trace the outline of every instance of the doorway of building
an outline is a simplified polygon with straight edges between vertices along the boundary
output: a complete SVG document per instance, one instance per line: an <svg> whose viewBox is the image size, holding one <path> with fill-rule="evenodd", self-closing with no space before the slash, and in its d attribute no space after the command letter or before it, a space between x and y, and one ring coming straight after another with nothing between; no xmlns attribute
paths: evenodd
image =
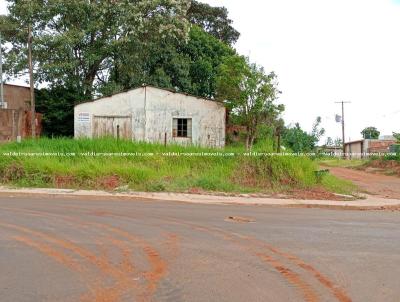
<svg viewBox="0 0 400 302"><path fill-rule="evenodd" d="M93 121L93 138L108 137L113 137L119 139L128 139L128 140L132 139L132 116L94 116Z"/></svg>

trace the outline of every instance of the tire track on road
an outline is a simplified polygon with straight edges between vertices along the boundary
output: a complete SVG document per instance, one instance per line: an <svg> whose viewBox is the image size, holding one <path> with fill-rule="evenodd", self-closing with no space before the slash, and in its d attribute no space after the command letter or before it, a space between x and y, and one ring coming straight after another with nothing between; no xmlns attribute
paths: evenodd
<svg viewBox="0 0 400 302"><path fill-rule="evenodd" d="M351 302L352 300L344 291L326 276L320 272L311 265L307 263L297 256L281 251L277 248L270 245L263 241L250 236L244 236L239 234L229 233L243 240L254 243L258 243L260 248L266 248L274 254L285 258L297 266L311 274L318 282L332 293L339 302ZM226 232L222 229L217 229L217 231Z"/></svg>
<svg viewBox="0 0 400 302"><path fill-rule="evenodd" d="M308 272L324 287L330 291L339 302L351 302L352 300L344 291L326 276L313 267L312 265L308 264L298 257L294 255L280 251L280 250L262 241L249 236L245 236L231 232L228 232L220 228L212 227L207 227L174 219L168 219L168 220L178 224L189 226L198 231L203 231L216 234L222 237L223 239L228 240L237 244L244 245L237 240L243 240L258 245L258 248L266 248L271 252L288 260L300 268ZM291 275L290 270L286 268L269 255L264 255L266 254L256 252L257 255L270 264L283 275L286 279L290 276L290 283L296 283L298 287L302 289L305 298L310 299L314 299L318 296L310 292L310 286L305 282L294 276ZM165 218L157 217L161 220Z"/></svg>
<svg viewBox="0 0 400 302"><path fill-rule="evenodd" d="M222 238L223 240L231 242L237 245L246 251L256 256L265 263L269 265L281 275L288 283L292 285L299 290L305 301L310 302L316 302L320 301L319 295L309 283L303 280L301 276L297 273L293 271L278 260L272 256L261 251L255 251L250 248L249 245L244 245L239 241L237 236L233 233L227 232L225 230L216 228L211 228L191 223L183 222L179 220L172 219L168 219L168 221L181 225L187 226L193 229L198 231L207 233L218 238Z"/></svg>
<svg viewBox="0 0 400 302"><path fill-rule="evenodd" d="M291 284L295 287L301 291L302 295L307 302L317 302L320 300L317 292L315 292L311 285L302 279L300 275L286 267L280 262L276 259L271 256L261 252L254 252L253 250L253 254L260 258L263 262L267 263L271 266L280 274ZM170 219L162 217L156 216L151 216L165 222L179 225L189 227L198 231L208 233L219 238L221 237L225 240L231 241L243 247L243 245L237 240L239 237L232 233L227 232L221 229L214 229L200 225L198 225L191 223L182 222L182 221L170 218ZM110 212L107 212L107 216L123 217L131 219L134 217L124 214L118 214ZM246 246L246 251L248 251L248 246Z"/></svg>
<svg viewBox="0 0 400 302"><path fill-rule="evenodd" d="M311 285L302 279L301 276L290 269L284 266L281 262L274 258L268 255L261 253L257 254L257 256L264 261L275 268L287 281L296 287L300 289L303 295L305 301L310 302L315 302L320 300L317 293L314 290Z"/></svg>
<svg viewBox="0 0 400 302"><path fill-rule="evenodd" d="M328 277L324 275L316 269L311 265L304 262L303 260L296 256L279 250L273 247L269 246L267 248L276 254L286 258L305 270L312 274L321 284L331 291L333 295L337 298L338 301L343 302L351 302L352 300L343 290L332 282Z"/></svg>
<svg viewBox="0 0 400 302"><path fill-rule="evenodd" d="M191 228L200 232L205 232L236 244L260 258L263 262L268 264L281 274L289 283L293 285L301 291L302 295L306 301L319 301L318 292L314 291L313 287L308 283L302 279L302 276L292 270L279 260L271 255L275 255L284 258L285 260L306 272L320 284L334 295L337 300L341 302L349 302L353 300L338 286L326 276L297 256L284 252L265 242L256 238L227 231L221 228L204 226L172 218L168 218L152 215L152 217L167 223L181 225ZM144 250L152 267L152 272L144 275L148 283L144 292L140 298L143 301L154 295L158 284L165 275L167 270L166 263L160 262L158 253L150 248L145 248L146 244L145 240L137 242L138 238L133 236L128 232L109 225L91 222L92 225L106 230L136 243ZM108 211L104 212L98 210L94 212L90 209L74 207L80 211L88 211L90 215L98 216L100 212L102 216L113 217L122 217L132 219L139 219L143 217L139 216L132 217L132 216ZM76 220L68 216L46 212L48 214L52 216ZM265 253L267 249L271 253Z"/></svg>
<svg viewBox="0 0 400 302"><path fill-rule="evenodd" d="M148 272L144 272L144 276L147 281L147 285L143 293L139 297L139 301L147 301L153 295L157 288L159 282L165 275L167 271L167 262L162 258L160 256L159 252L150 245L147 241L135 236L128 232L120 228L110 225L91 222L94 225L112 232L122 237L134 242L142 248L152 269Z"/></svg>
<svg viewBox="0 0 400 302"><path fill-rule="evenodd" d="M132 234L120 228L102 223L83 221L68 216L42 211L7 208L2 208L11 211L54 218L58 218L85 226L94 226L112 233L124 238L131 242L133 242L141 248L146 256L152 270L141 272L147 282L146 286L138 296L139 301L149 301L154 294L161 279L166 275L167 269L167 262L162 258L157 250L145 240L138 236ZM0 226L7 226L32 235L36 235L41 238L45 239L75 253L101 269L103 273L112 275L115 279L119 280L120 285L128 282L121 282L122 277L118 269L114 269L112 265L109 261L105 261L89 251L81 248L71 242L63 240L26 228L15 225L0 223ZM169 234L166 243L171 248L176 248L179 238L174 234ZM127 253L133 252L128 250L126 245L121 244L123 241L113 239L114 244L118 242L117 246L124 249L122 251L126 262ZM128 265L129 270L134 266Z"/></svg>
<svg viewBox="0 0 400 302"><path fill-rule="evenodd" d="M116 281L116 285L114 287L110 287L103 284L96 287L96 291L92 292L88 295L84 296L81 300L85 302L88 301L99 301L114 302L119 301L123 293L133 287L131 280L124 271L115 268L109 260L98 256L90 251L79 246L67 240L57 238L48 234L37 231L18 225L0 222L0 227L3 227L15 230L46 241L71 252L79 256L83 259L97 268L105 276L111 276ZM55 250L49 251L48 246L40 243L32 244L34 241L20 237L20 242L24 242L28 246L33 247L51 257L51 254L57 255L58 260L61 254L60 252L56 253ZM101 281L97 280L92 283L101 283Z"/></svg>
<svg viewBox="0 0 400 302"><path fill-rule="evenodd" d="M226 231L220 228L212 227L207 227L174 219L170 218L171 219L153 215L154 218L164 221L183 224L201 232L217 232L226 240L234 241L238 244L242 244L240 242L236 242L237 239L248 241L262 249L267 249L274 254L284 258L303 270L310 274L324 287L333 294L336 299L340 302L351 302L352 300L343 289L338 286L326 276L309 264L304 261L299 257L292 254L281 251L277 248L265 242L255 238ZM107 212L107 216L117 216L129 218L134 218L125 214L118 214L111 212ZM278 269L283 272L285 271L282 267L278 265Z"/></svg>
<svg viewBox="0 0 400 302"><path fill-rule="evenodd" d="M57 262L73 271L79 273L79 277L86 285L90 293L82 295L81 300L82 302L87 301L94 302L114 302L118 300L116 297L107 292L109 290L106 289L96 281L89 281L89 279L93 279L87 270L72 258L65 254L54 249L50 246L46 244L36 242L29 238L22 236L13 236L12 238L16 241L27 246L37 250L46 256L53 259Z"/></svg>
<svg viewBox="0 0 400 302"><path fill-rule="evenodd" d="M265 252L255 251L251 251L253 255L259 257L264 262L271 266L290 284L297 288L307 302L317 302L320 300L317 292L313 288L312 286L302 279L300 275L287 267L281 262ZM214 236L221 237L225 240L235 243L235 244L246 248L249 252L248 245L243 245L238 239L244 240L243 236L228 232L222 229L207 227L170 218L166 218L152 215L152 217L162 221L192 228L198 231L208 233ZM100 211L104 216L105 214L109 217L123 217L131 219L141 217L134 217L124 214L118 214L108 211L107 212ZM90 214L96 216L99 211L94 212L89 209L85 209L79 208L79 210L86 210ZM338 300L342 302L344 301Z"/></svg>

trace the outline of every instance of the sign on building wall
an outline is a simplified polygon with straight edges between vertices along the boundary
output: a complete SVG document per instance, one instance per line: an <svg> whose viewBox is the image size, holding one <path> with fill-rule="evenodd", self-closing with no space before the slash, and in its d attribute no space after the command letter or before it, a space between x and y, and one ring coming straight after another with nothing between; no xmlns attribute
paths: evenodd
<svg viewBox="0 0 400 302"><path fill-rule="evenodd" d="M90 123L90 113L79 113L78 118L78 122L83 123Z"/></svg>

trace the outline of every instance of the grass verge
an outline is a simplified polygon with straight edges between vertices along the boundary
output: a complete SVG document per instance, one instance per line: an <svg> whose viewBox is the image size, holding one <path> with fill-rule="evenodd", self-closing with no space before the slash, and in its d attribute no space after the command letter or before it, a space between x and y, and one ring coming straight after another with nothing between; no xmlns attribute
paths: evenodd
<svg viewBox="0 0 400 302"><path fill-rule="evenodd" d="M354 159L350 160L339 158L325 158L317 161L318 164L323 166L332 167L354 168L356 168L360 167L364 165L368 162L368 160L360 159Z"/></svg>
<svg viewBox="0 0 400 302"><path fill-rule="evenodd" d="M328 174L322 178L321 184L326 190L340 194L349 195L353 195L356 191L357 193L358 189L356 185L349 181L348 180L340 179L330 174Z"/></svg>
<svg viewBox="0 0 400 302"><path fill-rule="evenodd" d="M191 192L207 191L218 192L247 193L258 192L262 193L283 192L292 189L309 189L322 186L332 192L342 192L342 182L329 175L319 183L314 173L318 168L318 164L306 157L286 156L249 156L239 146L218 150L194 147L168 146L138 142L122 141L107 138L94 140L84 139L79 140L42 138L37 140L26 140L21 143L11 143L0 146L0 183L22 187L45 187L90 189L152 191ZM255 147L255 152L269 152L267 145Z"/></svg>

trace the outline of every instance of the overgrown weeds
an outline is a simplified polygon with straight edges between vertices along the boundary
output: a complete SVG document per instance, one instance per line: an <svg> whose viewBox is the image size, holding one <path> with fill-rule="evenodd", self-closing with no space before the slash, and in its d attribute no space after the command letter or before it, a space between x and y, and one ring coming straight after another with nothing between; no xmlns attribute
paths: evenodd
<svg viewBox="0 0 400 302"><path fill-rule="evenodd" d="M248 154L239 146L219 150L195 147L169 146L139 142L119 141L109 138L91 140L87 139L74 140L61 138L57 139L42 138L37 140L26 140L19 144L15 143L0 146L0 178L2 183L20 186L117 190L122 187L139 191L167 191L180 192L203 191L226 192L259 192L284 191L290 189L305 189L319 186L314 172L318 169L316 163L306 157L265 155L253 156ZM269 143L254 147L256 152L271 152Z"/></svg>

